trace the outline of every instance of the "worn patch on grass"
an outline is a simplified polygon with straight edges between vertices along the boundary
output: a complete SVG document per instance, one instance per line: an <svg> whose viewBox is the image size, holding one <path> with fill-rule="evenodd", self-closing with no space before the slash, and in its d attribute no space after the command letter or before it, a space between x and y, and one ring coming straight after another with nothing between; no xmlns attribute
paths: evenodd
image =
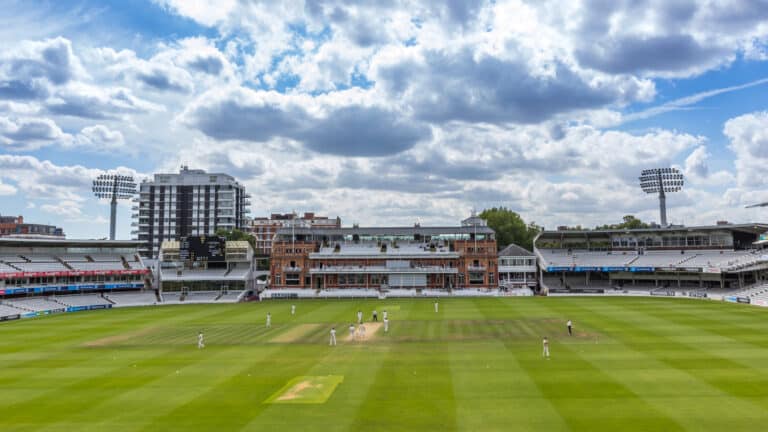
<svg viewBox="0 0 768 432"><path fill-rule="evenodd" d="M298 404L318 404L325 403L341 382L343 382L344 377L340 375L328 375L324 376L299 376L291 380L284 386L263 402L271 404L279 403Z"/></svg>
<svg viewBox="0 0 768 432"><path fill-rule="evenodd" d="M364 342L372 340L378 337L377 333L384 324L380 322L371 323L363 324L365 328L364 334L359 331L360 327L359 325L355 328L357 329L354 335L348 334L347 339L348 342L352 342L356 341L360 342Z"/></svg>
<svg viewBox="0 0 768 432"><path fill-rule="evenodd" d="M91 341L85 343L84 346L89 347L101 347L119 344L127 341L133 339L131 338L140 337L151 333L156 329L153 327L146 328L130 332L123 333L98 339Z"/></svg>
<svg viewBox="0 0 768 432"><path fill-rule="evenodd" d="M295 326L284 332L272 338L270 342L283 343L289 343L296 342L300 340L305 336L323 326L323 324L301 324Z"/></svg>

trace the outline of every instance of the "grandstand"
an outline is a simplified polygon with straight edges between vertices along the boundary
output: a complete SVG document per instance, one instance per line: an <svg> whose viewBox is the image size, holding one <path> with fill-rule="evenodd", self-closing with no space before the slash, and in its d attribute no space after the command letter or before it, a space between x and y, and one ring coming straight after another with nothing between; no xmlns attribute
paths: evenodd
<svg viewBox="0 0 768 432"><path fill-rule="evenodd" d="M768 255L759 241L760 235L768 231L767 224L725 224L712 226L655 228L631 230L570 230L544 231L534 240L534 252L538 259L542 290L551 294L607 294L680 296L703 297L709 295L733 297L727 293L734 293L765 280L768 270Z"/></svg>
<svg viewBox="0 0 768 432"><path fill-rule="evenodd" d="M126 241L30 239L1 238L0 243L0 302L3 306L2 313L16 317L26 317L52 313L112 307L112 303L103 297L104 293L152 290L150 270L146 269L137 253L138 242Z"/></svg>
<svg viewBox="0 0 768 432"><path fill-rule="evenodd" d="M142 306L155 305L159 304L159 300L155 292L114 292L103 295L112 305L112 307L123 307Z"/></svg>
<svg viewBox="0 0 768 432"><path fill-rule="evenodd" d="M158 265L162 302L167 304L180 303L206 303L239 301L246 293L256 291L256 278L258 274L255 270L255 265L253 249L247 241L229 241L219 237L208 236L206 237L187 237L179 241L164 241L161 247Z"/></svg>
<svg viewBox="0 0 768 432"><path fill-rule="evenodd" d="M73 295L56 296L52 298L54 301L67 307L79 307L100 305L109 306L113 304L100 294L77 294Z"/></svg>
<svg viewBox="0 0 768 432"><path fill-rule="evenodd" d="M182 254L170 244L170 258L157 264L158 272L153 273L137 252L139 243L134 241L12 239L0 239L0 321L65 312L122 307L190 303L231 303L240 301L256 287L255 273L252 267L252 250L247 242L222 242L222 255L218 261L214 255L201 256L198 249L190 255L188 250ZM204 259L180 259L182 255ZM161 294L157 288L166 288L168 292ZM208 247L211 243L202 244L198 241L198 246Z"/></svg>
<svg viewBox="0 0 768 432"><path fill-rule="evenodd" d="M21 314L25 312L24 310L17 308L11 305L0 303L0 321L13 320L21 318Z"/></svg>

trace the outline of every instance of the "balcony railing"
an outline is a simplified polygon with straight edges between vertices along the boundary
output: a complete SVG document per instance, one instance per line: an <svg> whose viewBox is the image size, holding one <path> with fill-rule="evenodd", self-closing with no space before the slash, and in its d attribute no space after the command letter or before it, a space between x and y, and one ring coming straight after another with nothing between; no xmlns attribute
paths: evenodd
<svg viewBox="0 0 768 432"><path fill-rule="evenodd" d="M469 271L485 271L486 269L486 267L481 265L470 265L467 267Z"/></svg>
<svg viewBox="0 0 768 432"><path fill-rule="evenodd" d="M293 273L300 272L302 271L302 267L283 267L282 270L286 273Z"/></svg>
<svg viewBox="0 0 768 432"><path fill-rule="evenodd" d="M310 274L336 274L340 273L347 274L373 273L378 274L407 274L411 273L428 274L457 274L459 269L450 267L434 266L412 267L395 267L373 266L326 266L322 268L310 268Z"/></svg>

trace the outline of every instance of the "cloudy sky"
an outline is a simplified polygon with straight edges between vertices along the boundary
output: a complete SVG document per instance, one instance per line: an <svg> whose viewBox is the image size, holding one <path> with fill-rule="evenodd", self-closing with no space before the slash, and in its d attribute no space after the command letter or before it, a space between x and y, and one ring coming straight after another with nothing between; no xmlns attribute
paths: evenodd
<svg viewBox="0 0 768 432"><path fill-rule="evenodd" d="M686 174L686 190L669 198L670 222L689 224L768 220L768 209L743 209L745 204L768 200L768 0L445 1L261 1L149 0L36 2L0 0L0 214L23 214L27 220L63 226L69 237L100 237L108 234L108 204L91 197L90 180L109 169L130 172L141 178L156 172L176 171L182 165L235 175L253 195L252 216L281 211L313 211L363 224L454 224L474 208L504 205L543 226L614 223L629 212L647 220L658 220L657 199L640 193L636 178L643 168L677 166ZM118 237L130 238L130 202L120 206Z"/></svg>

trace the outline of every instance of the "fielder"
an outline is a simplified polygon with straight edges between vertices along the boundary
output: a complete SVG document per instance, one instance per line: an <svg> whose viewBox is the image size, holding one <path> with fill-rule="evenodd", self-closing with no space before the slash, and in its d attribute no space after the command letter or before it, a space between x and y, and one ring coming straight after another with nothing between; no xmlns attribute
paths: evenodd
<svg viewBox="0 0 768 432"><path fill-rule="evenodd" d="M550 355L549 349L549 345L548 338L545 336L543 339L543 356L548 359L549 359Z"/></svg>
<svg viewBox="0 0 768 432"><path fill-rule="evenodd" d="M292 317L294 314L295 316L296 306L292 304L291 307L291 313Z"/></svg>
<svg viewBox="0 0 768 432"><path fill-rule="evenodd" d="M204 336L201 330L198 335L198 349L201 349L205 347L204 342Z"/></svg>
<svg viewBox="0 0 768 432"><path fill-rule="evenodd" d="M271 328L271 314L268 312L266 316L266 326L267 328Z"/></svg>
<svg viewBox="0 0 768 432"><path fill-rule="evenodd" d="M357 313L358 324L360 324L364 321L362 321L363 317L362 311L359 310Z"/></svg>
<svg viewBox="0 0 768 432"><path fill-rule="evenodd" d="M385 309L383 312L383 319L386 320L387 320L388 317L388 313Z"/></svg>
<svg viewBox="0 0 768 432"><path fill-rule="evenodd" d="M434 304L434 309L435 313L438 313L439 307L439 303L436 301Z"/></svg>
<svg viewBox="0 0 768 432"><path fill-rule="evenodd" d="M573 321L569 320L567 322L567 328L569 336L572 336L572 322Z"/></svg>
<svg viewBox="0 0 768 432"><path fill-rule="evenodd" d="M330 338L329 345L332 346L336 346L336 332L335 327L332 327L331 331L330 329Z"/></svg>
<svg viewBox="0 0 768 432"><path fill-rule="evenodd" d="M384 332L386 333L388 332L389 322L388 317L387 319L386 314L383 319L384 327Z"/></svg>

